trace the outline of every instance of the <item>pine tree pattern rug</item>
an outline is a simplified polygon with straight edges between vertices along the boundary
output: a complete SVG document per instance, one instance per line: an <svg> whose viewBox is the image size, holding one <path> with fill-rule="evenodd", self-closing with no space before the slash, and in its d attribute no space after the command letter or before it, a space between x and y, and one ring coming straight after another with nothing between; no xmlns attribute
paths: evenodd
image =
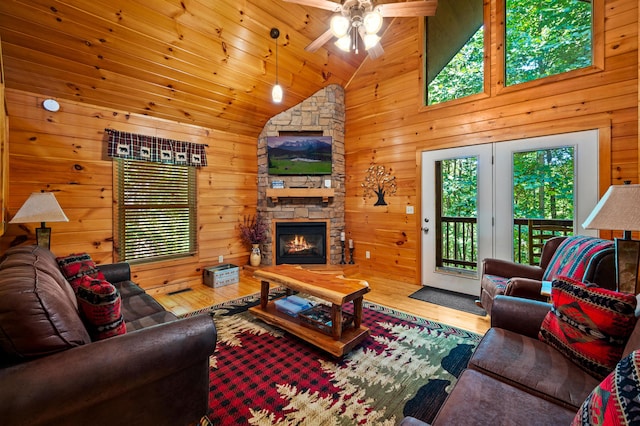
<svg viewBox="0 0 640 426"><path fill-rule="evenodd" d="M363 324L371 329L371 336L342 359L338 359L281 330L253 317L246 309L259 303L258 294L211 307L218 332L218 339L215 352L211 359L209 420L212 425L395 425L407 414L430 422L466 365L481 336L371 303L364 302ZM282 290L276 288L271 297L282 295Z"/></svg>

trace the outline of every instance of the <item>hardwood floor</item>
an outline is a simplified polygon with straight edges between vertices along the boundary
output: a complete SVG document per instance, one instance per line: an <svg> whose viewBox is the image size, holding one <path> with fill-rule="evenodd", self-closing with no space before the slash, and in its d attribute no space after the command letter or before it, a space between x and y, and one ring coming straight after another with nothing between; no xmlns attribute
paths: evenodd
<svg viewBox="0 0 640 426"><path fill-rule="evenodd" d="M472 314L412 299L407 296L418 290L421 286L372 277L357 273L348 275L349 278L355 278L367 280L371 288L370 292L365 295L365 300L392 308L424 318L463 329L480 334L484 334L490 325L489 317L482 317ZM252 277L252 270L248 268L240 272L240 279L239 283L218 288L213 288L200 284L191 287L191 290L171 293L163 293L153 294L154 298L168 310L177 315L183 314L248 295L258 293L260 289L260 281Z"/></svg>

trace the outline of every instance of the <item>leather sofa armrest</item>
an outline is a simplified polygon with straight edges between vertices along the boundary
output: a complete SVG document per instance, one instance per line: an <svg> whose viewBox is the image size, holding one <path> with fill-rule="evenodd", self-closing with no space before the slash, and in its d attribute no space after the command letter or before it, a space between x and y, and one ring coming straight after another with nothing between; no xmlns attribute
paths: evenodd
<svg viewBox="0 0 640 426"><path fill-rule="evenodd" d="M546 315L550 311L551 304L545 302L509 296L499 295L494 299L491 314L491 326L508 330L537 339L539 330Z"/></svg>
<svg viewBox="0 0 640 426"><path fill-rule="evenodd" d="M493 258L488 258L483 260L483 269L482 267L483 274L495 275L507 278L520 277L541 280L544 274L544 270L538 266L521 264L506 260Z"/></svg>
<svg viewBox="0 0 640 426"><path fill-rule="evenodd" d="M205 314L145 328L134 332L85 345L18 365L0 369L0 416L5 424L21 424L40 425L64 423L65 418L73 413L91 411L91 407L97 407L107 403L121 394L133 394L138 389L148 387L170 376L180 375L187 366L201 362L208 364L209 356L214 352L217 334L212 317Z"/></svg>
<svg viewBox="0 0 640 426"><path fill-rule="evenodd" d="M521 278L512 278L507 285L504 295L543 301L547 301L547 298L541 294L542 286L542 281L525 278Z"/></svg>
<svg viewBox="0 0 640 426"><path fill-rule="evenodd" d="M105 276L106 280L112 283L116 283L131 280L131 272L129 263L125 262L118 262L118 263L99 265L97 267Z"/></svg>

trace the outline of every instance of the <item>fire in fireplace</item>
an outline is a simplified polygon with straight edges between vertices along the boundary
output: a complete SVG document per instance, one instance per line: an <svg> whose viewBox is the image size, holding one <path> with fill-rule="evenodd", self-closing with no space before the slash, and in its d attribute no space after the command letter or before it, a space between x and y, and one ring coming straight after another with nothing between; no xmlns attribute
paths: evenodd
<svg viewBox="0 0 640 426"><path fill-rule="evenodd" d="M276 264L326 264L326 222L276 222L275 242Z"/></svg>

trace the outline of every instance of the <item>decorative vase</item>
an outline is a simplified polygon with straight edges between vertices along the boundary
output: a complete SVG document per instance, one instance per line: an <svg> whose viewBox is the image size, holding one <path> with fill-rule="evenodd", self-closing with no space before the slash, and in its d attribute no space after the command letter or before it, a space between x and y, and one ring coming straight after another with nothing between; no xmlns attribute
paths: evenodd
<svg viewBox="0 0 640 426"><path fill-rule="evenodd" d="M259 246L259 244L252 244L252 248L250 256L250 265L253 266L259 266L261 262L261 254Z"/></svg>

